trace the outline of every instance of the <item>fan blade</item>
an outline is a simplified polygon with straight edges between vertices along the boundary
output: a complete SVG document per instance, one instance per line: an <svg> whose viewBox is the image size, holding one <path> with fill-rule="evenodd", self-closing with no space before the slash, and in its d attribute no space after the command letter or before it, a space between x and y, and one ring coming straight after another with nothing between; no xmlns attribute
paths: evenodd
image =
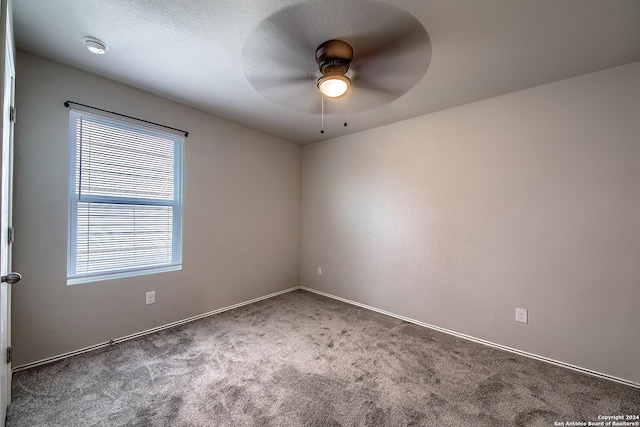
<svg viewBox="0 0 640 427"><path fill-rule="evenodd" d="M253 73L268 73L272 75L281 75L287 72L297 72L307 74L319 73L314 54L316 47L316 41L311 39L308 30L313 14L306 10L311 6L305 6L301 11L299 7L289 6L268 17L252 32L244 46L242 53L242 60L247 76L251 82Z"/></svg>
<svg viewBox="0 0 640 427"><path fill-rule="evenodd" d="M378 95L376 105L381 105L391 102L411 90L423 77L430 63L431 55L431 47L429 35L424 28L410 25L399 26L391 24L384 32L368 37L361 37L354 39L354 59L352 63L353 83L356 88L360 87L365 91L375 91ZM359 99L356 104L358 108L365 107L376 99L369 99L367 104L361 104ZM358 50L355 45L361 46Z"/></svg>
<svg viewBox="0 0 640 427"><path fill-rule="evenodd" d="M425 45L430 45L430 40L427 32L422 27L418 28L414 26L404 27L398 25L370 36L359 36L349 40L355 50L354 59L352 62L355 67L362 68L372 61L378 61L383 60L392 62L399 58L415 54L424 55L424 49Z"/></svg>
<svg viewBox="0 0 640 427"><path fill-rule="evenodd" d="M281 48L287 54L293 51L299 54L305 64L309 63L315 67L314 53L317 46L316 40L311 40L309 32L309 23L302 19L307 15L303 12L298 14L303 15L294 21L291 21L291 16L284 10L279 13L273 15L262 24L267 26L264 31L270 32L284 43ZM271 40L271 42L276 42L276 40Z"/></svg>
<svg viewBox="0 0 640 427"><path fill-rule="evenodd" d="M279 86L275 85L263 88L260 92L265 98L278 105L285 105L294 111L311 114L320 114L321 106L321 96L315 85L313 80L298 80L296 81L290 81L283 85Z"/></svg>
<svg viewBox="0 0 640 427"><path fill-rule="evenodd" d="M388 84L381 84L371 80L354 78L352 82L352 86L347 101L349 111L354 112L364 111L371 108L372 105L382 105L391 102L400 96L404 92L391 89Z"/></svg>
<svg viewBox="0 0 640 427"><path fill-rule="evenodd" d="M304 19L290 19L291 7L287 7L269 17L259 25L249 37L242 51L242 61L245 75L247 79L257 92L274 103L301 112L316 113L315 103L319 104L315 83L320 75L314 56L316 45L309 37L308 24ZM312 19L311 15L305 19Z"/></svg>
<svg viewBox="0 0 640 427"><path fill-rule="evenodd" d="M259 92L270 89L277 89L295 83L303 82L313 87L314 77L313 75L305 74L292 74L288 75L261 75L254 78L251 82L252 86Z"/></svg>
<svg viewBox="0 0 640 427"><path fill-rule="evenodd" d="M361 78L370 79L377 79L382 74L394 79L413 80L411 87L423 76L429 65L431 57L431 45L429 35L419 23L415 25L407 25L403 26L392 24L384 30L372 36L362 36L353 39L355 53L352 65L353 69Z"/></svg>
<svg viewBox="0 0 640 427"><path fill-rule="evenodd" d="M355 89L357 91L361 90L378 92L378 93L391 96L398 96L397 92L388 87L388 85L377 83L368 79L354 77L352 81L352 89Z"/></svg>

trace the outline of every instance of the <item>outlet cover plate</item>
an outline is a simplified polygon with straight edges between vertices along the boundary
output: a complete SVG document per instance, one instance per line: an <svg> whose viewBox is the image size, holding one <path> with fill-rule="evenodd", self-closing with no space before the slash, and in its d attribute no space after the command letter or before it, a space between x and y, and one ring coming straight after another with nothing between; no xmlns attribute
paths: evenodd
<svg viewBox="0 0 640 427"><path fill-rule="evenodd" d="M518 322L527 324L528 322L528 310L526 309L520 308L516 308L516 313L515 320Z"/></svg>
<svg viewBox="0 0 640 427"><path fill-rule="evenodd" d="M146 292L146 304L154 304L155 302L155 291L148 291L150 292Z"/></svg>

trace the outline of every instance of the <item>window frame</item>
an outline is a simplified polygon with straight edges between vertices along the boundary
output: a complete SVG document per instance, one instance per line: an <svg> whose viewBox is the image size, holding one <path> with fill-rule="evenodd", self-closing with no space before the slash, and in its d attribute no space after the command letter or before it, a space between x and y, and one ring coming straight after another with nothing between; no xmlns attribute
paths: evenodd
<svg viewBox="0 0 640 427"><path fill-rule="evenodd" d="M72 108L69 113L69 141L68 196L69 212L67 248L67 285L122 278L180 270L182 269L182 233L183 201L184 135L174 132L146 123L142 124L138 122L107 113L98 113L80 108ZM82 161L77 159L77 136L79 131L77 123L79 117L86 117L93 121L117 128L172 140L174 153L174 178L173 199L169 200L149 198L79 194L76 190L78 186L76 180L77 165ZM77 230L78 206L79 202L87 203L156 206L170 206L173 210L172 233L172 261L166 264L126 268L95 272L76 274L77 250Z"/></svg>

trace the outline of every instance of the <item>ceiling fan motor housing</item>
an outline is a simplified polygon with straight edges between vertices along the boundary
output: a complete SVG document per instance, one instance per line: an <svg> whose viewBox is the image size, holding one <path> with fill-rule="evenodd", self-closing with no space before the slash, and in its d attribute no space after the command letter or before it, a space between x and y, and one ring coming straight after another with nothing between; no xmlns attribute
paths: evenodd
<svg viewBox="0 0 640 427"><path fill-rule="evenodd" d="M350 63L353 58L353 48L346 41L334 39L322 43L316 50L315 56L321 73L324 75L333 74L345 74L349 69Z"/></svg>

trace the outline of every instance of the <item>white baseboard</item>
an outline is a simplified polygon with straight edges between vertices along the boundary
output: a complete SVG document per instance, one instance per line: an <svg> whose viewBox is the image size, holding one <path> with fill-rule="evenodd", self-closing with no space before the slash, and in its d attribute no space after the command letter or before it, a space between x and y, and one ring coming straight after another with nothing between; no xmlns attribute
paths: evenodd
<svg viewBox="0 0 640 427"><path fill-rule="evenodd" d="M65 359L66 358L109 346L135 338L180 325L191 322L223 312L237 308L286 293L300 289L299 285L291 288L290 288L236 304L215 310L198 315L174 322L136 333L87 347L44 359L34 362L14 367L11 371L15 372Z"/></svg>
<svg viewBox="0 0 640 427"><path fill-rule="evenodd" d="M520 350L443 328L403 316L361 303L303 286L297 286L260 297L174 322L91 346L12 368L14 372L62 360L66 358L95 350L176 326L191 322L230 310L300 289L340 301L424 327L488 346L573 370L597 377L637 388L640 388L640 383L620 378L549 358L532 353Z"/></svg>
<svg viewBox="0 0 640 427"><path fill-rule="evenodd" d="M591 370L567 363L524 351L509 347L471 336L422 322L364 304L303 286L300 286L299 289L314 293L350 304L421 326L451 335L481 344L527 357L566 368L593 376L612 381L636 388L640 388L640 383Z"/></svg>

